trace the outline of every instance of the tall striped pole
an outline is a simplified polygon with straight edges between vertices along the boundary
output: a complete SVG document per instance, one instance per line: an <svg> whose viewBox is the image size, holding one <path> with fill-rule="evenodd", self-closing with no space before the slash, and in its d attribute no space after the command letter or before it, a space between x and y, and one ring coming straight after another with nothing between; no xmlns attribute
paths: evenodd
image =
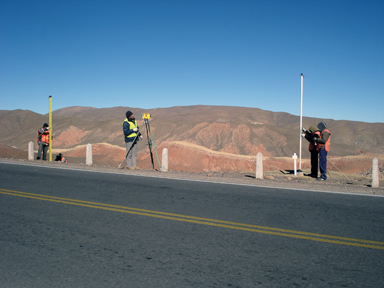
<svg viewBox="0 0 384 288"><path fill-rule="evenodd" d="M52 162L52 130L52 96L49 96L49 130L50 128L49 135L49 161Z"/></svg>

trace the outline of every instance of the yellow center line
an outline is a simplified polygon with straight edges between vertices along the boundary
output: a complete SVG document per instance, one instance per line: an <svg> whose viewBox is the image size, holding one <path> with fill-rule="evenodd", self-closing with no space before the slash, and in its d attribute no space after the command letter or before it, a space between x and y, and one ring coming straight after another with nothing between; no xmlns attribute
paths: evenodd
<svg viewBox="0 0 384 288"><path fill-rule="evenodd" d="M33 199L53 202L105 210L151 217L198 224L231 229L253 232L272 235L279 236L323 242L344 245L384 250L384 242L359 239L350 238L328 235L290 230L263 226L240 223L192 216L149 210L130 207L101 203L52 196L16 191L4 189L0 189L0 194L22 197Z"/></svg>

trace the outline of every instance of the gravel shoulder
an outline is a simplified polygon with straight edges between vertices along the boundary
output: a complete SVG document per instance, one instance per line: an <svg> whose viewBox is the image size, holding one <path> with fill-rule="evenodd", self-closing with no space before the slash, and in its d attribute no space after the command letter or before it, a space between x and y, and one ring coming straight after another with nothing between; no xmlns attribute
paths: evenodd
<svg viewBox="0 0 384 288"><path fill-rule="evenodd" d="M112 173L125 174L153 177L190 180L223 183L285 188L293 189L351 193L378 195L384 195L383 179L381 174L380 181L380 188L371 188L371 177L354 174L345 174L338 172L333 172L329 173L327 181L318 181L305 175L310 171L303 170L305 176L297 176L293 175L292 171L283 170L279 171L264 171L264 179L256 179L254 172L203 172L197 173L178 171L161 172L154 170L134 170L118 169L117 167L103 166L95 166L97 165L88 166L81 164L41 161L34 160L32 161L18 159L0 158L0 163L10 163L72 169L89 170Z"/></svg>

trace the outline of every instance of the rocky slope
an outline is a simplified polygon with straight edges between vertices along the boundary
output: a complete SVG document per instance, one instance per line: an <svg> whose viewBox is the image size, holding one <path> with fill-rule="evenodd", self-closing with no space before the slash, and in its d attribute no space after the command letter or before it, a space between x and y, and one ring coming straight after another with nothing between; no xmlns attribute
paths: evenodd
<svg viewBox="0 0 384 288"><path fill-rule="evenodd" d="M90 143L94 144L94 156L100 161L118 164L125 155L122 131L122 124L127 110L132 110L138 119L140 129L144 135L144 140L139 145L139 158L141 165L151 167L146 141L146 130L140 116L145 112L151 113L150 128L160 155L163 148L168 148L176 169L187 169L195 171L250 171L255 165L255 155L260 152L266 159L269 169L288 169L292 164L291 156L295 153L299 154L299 117L285 113L266 111L254 108L216 106L188 106L145 110L136 108L120 107L98 109L90 107L70 107L53 111L53 147L55 151L65 151L68 157L78 158L85 157L85 144ZM332 133L332 140L330 157L344 157L344 160L337 160L339 165L343 166L347 156L360 155L359 159L372 159L371 154L384 155L384 123L371 123L310 118L303 117L303 127L315 125L321 120L326 121ZM41 115L30 111L20 110L7 111L3 110L0 114L0 141L8 146L25 150L29 141L36 142L36 130L48 121L48 115ZM307 150L308 144L303 139L303 166L307 165L309 154ZM361 170L367 166L360 163L358 168ZM354 171L357 169L347 168L346 170Z"/></svg>

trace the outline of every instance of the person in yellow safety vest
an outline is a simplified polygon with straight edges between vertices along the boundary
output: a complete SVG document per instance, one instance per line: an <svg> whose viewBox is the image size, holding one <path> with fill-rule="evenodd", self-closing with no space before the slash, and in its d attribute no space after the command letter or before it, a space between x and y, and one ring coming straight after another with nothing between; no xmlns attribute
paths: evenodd
<svg viewBox="0 0 384 288"><path fill-rule="evenodd" d="M317 128L319 129L320 133L320 137L315 139L314 140L317 145L319 150L319 154L320 170L321 176L316 180L323 181L327 180L327 172L326 174L327 166L327 155L330 149L330 146L331 134L327 127L326 122L322 121L318 123Z"/></svg>
<svg viewBox="0 0 384 288"><path fill-rule="evenodd" d="M126 158L126 169L134 170L135 169L139 169L137 166L137 143L139 140L139 138L142 139L141 133L139 132L137 122L135 119L134 115L131 111L127 111L126 114L126 119L122 122L125 142L126 144L126 149L127 153L130 148L132 148L131 149Z"/></svg>
<svg viewBox="0 0 384 288"><path fill-rule="evenodd" d="M41 128L37 131L37 135L38 137L37 142L39 146L37 157L37 161L41 159L41 154L43 151L43 158L42 160L46 161L46 156L49 145L49 125L46 123L44 123L42 128Z"/></svg>
<svg viewBox="0 0 384 288"><path fill-rule="evenodd" d="M311 173L309 176L313 178L317 178L318 174L319 158L319 148L318 150L319 145L313 140L320 137L320 133L319 129L314 126L310 126L309 129L304 131L306 134L305 133L305 137L309 142L309 150L311 154Z"/></svg>

